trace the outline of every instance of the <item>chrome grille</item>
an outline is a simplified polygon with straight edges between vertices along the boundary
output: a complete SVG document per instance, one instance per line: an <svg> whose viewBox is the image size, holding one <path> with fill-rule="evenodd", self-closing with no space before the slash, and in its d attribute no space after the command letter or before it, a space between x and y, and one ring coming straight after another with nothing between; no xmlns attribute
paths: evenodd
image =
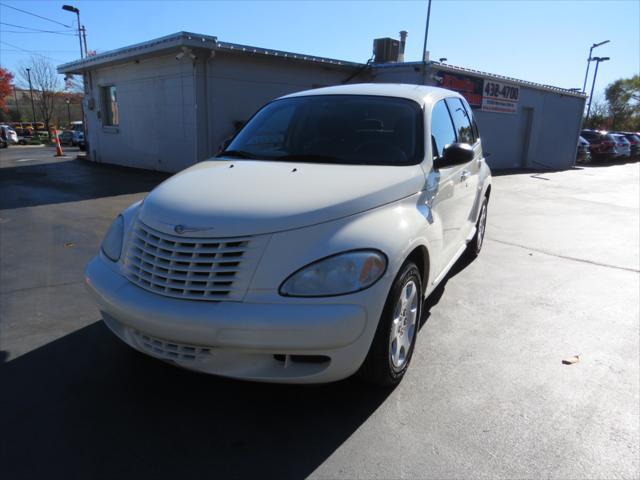
<svg viewBox="0 0 640 480"><path fill-rule="evenodd" d="M218 239L204 238L188 238L163 233L149 227L137 220L129 237L125 262L125 268L129 279L138 286L159 294L184 299L218 301L240 301L244 295L256 266L264 244L264 239L259 237L225 238Z"/></svg>

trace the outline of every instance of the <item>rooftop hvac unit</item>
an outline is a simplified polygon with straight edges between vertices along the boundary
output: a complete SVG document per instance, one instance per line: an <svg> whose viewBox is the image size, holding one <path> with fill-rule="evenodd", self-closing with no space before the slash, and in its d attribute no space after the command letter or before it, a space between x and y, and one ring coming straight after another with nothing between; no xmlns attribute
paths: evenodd
<svg viewBox="0 0 640 480"><path fill-rule="evenodd" d="M397 62L399 57L400 49L400 41L390 38L379 38L374 40L374 63L384 63Z"/></svg>

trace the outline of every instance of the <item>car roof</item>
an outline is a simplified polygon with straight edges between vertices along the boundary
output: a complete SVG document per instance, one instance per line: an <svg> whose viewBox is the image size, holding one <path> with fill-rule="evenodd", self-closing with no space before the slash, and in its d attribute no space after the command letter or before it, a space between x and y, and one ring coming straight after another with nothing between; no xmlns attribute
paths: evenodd
<svg viewBox="0 0 640 480"><path fill-rule="evenodd" d="M444 97L448 97L452 96L461 97L457 92L437 87L409 84L362 83L358 84L354 84L326 87L303 91L284 96L279 98L290 98L304 96L329 95L362 95L392 97L409 99L418 102L419 104L434 103Z"/></svg>

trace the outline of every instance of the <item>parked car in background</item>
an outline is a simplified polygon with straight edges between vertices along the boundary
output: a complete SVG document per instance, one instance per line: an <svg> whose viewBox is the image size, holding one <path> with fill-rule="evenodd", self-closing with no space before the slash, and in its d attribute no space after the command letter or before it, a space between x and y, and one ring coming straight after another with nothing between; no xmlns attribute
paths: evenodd
<svg viewBox="0 0 640 480"><path fill-rule="evenodd" d="M29 143L32 139L33 138L31 130L25 128L19 127L15 128L18 138L18 144L23 145L25 145Z"/></svg>
<svg viewBox="0 0 640 480"><path fill-rule="evenodd" d="M83 144L84 144L84 132L82 131L74 131L73 134L73 138L72 145L75 146L79 146Z"/></svg>
<svg viewBox="0 0 640 480"><path fill-rule="evenodd" d="M79 143L84 141L84 129L82 121L75 121L71 123L69 128L73 133L72 145L75 146L79 145Z"/></svg>
<svg viewBox="0 0 640 480"><path fill-rule="evenodd" d="M589 163L591 160L590 143L585 139L581 136L579 136L576 157L576 162L581 163Z"/></svg>
<svg viewBox="0 0 640 480"><path fill-rule="evenodd" d="M614 133L622 135L630 142L630 156L636 158L640 157L640 136L631 132L616 132Z"/></svg>
<svg viewBox="0 0 640 480"><path fill-rule="evenodd" d="M2 139L2 147L5 148L9 146L9 145L13 145L18 143L18 136L16 132L13 128L8 125L0 125L0 136Z"/></svg>
<svg viewBox="0 0 640 480"><path fill-rule="evenodd" d="M611 137L606 132L595 130L585 129L581 131L580 136L589 142L590 146L590 151L592 160L597 161L602 161L611 160L617 157L615 138Z"/></svg>
<svg viewBox="0 0 640 480"><path fill-rule="evenodd" d="M64 130L59 136L59 140L61 145L73 145L74 137L74 132L70 130Z"/></svg>
<svg viewBox="0 0 640 480"><path fill-rule="evenodd" d="M146 354L187 369L255 381L295 383L328 383L358 373L368 381L385 386L397 384L408 369L419 330L424 299L431 294L461 256L473 259L480 253L484 238L491 179L472 109L461 94L440 88L397 84L355 84L309 90L274 100L258 111L218 157L195 165L170 178L117 217L105 236L100 252L86 267L85 284L98 303L106 325L125 343Z"/></svg>
<svg viewBox="0 0 640 480"><path fill-rule="evenodd" d="M624 135L620 134L615 134L611 133L613 134L608 134L613 138L616 143L616 150L618 158L629 158L631 155L631 144Z"/></svg>

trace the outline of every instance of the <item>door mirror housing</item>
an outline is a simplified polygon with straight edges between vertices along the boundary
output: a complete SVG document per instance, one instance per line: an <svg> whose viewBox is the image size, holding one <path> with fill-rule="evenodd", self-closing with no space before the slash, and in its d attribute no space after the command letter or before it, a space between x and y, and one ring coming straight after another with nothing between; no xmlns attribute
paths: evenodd
<svg viewBox="0 0 640 480"><path fill-rule="evenodd" d="M453 143L446 147L444 151L444 155L435 159L434 160L434 168L437 169L467 163L474 159L474 150L472 146L466 143Z"/></svg>

